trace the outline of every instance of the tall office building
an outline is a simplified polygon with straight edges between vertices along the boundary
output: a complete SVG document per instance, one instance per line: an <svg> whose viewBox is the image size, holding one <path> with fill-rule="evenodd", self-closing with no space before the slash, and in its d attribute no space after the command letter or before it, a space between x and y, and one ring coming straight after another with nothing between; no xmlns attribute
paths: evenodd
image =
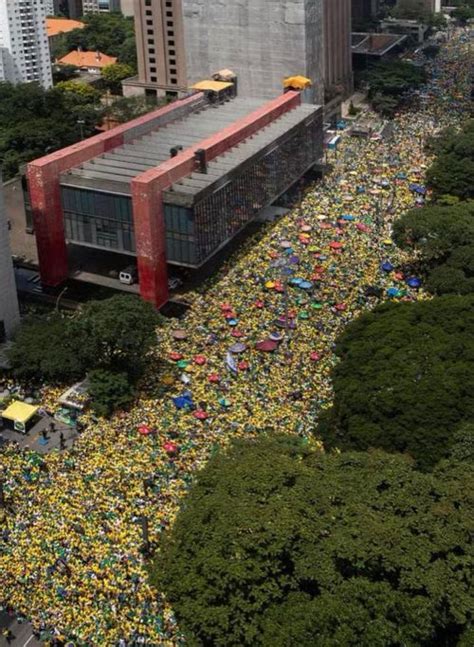
<svg viewBox="0 0 474 647"><path fill-rule="evenodd" d="M49 46L46 31L45 18L51 8L49 3L44 0L0 0L0 81L9 81L13 83L37 81L45 88L52 86L52 76Z"/></svg>
<svg viewBox="0 0 474 647"><path fill-rule="evenodd" d="M365 22L370 20L375 17L378 13L380 9L380 0L352 0L352 20L353 24L357 25Z"/></svg>
<svg viewBox="0 0 474 647"><path fill-rule="evenodd" d="M120 0L82 0L82 6L83 14L116 11L120 11Z"/></svg>
<svg viewBox="0 0 474 647"><path fill-rule="evenodd" d="M129 95L137 91L172 91L182 90L224 68L230 69L237 75L239 95L269 99L282 92L283 78L294 75L303 75L311 79L313 84L311 99L318 104L323 102L325 92L329 87L338 86L346 93L352 88L351 35L351 0L239 0L219 0L136 0L135 15L139 68L139 78L124 83L124 92Z"/></svg>
<svg viewBox="0 0 474 647"><path fill-rule="evenodd" d="M12 259L9 242L9 238L5 208L3 197L3 187L0 170L0 343L11 336L19 322L19 311Z"/></svg>

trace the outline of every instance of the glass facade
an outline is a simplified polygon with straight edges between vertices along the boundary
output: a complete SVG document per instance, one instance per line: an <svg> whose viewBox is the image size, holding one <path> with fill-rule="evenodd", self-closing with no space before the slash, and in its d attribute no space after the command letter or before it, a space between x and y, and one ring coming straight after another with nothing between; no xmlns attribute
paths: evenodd
<svg viewBox="0 0 474 647"><path fill-rule="evenodd" d="M63 186L61 189L65 228L67 240L77 243L83 243L117 252L134 253L135 249L131 198L127 196L97 192L84 189Z"/></svg>
<svg viewBox="0 0 474 647"><path fill-rule="evenodd" d="M207 189L208 195L202 197L198 194L193 208L168 203L164 204L167 258L169 262L191 266L199 266L220 247L231 239L265 207L291 186L322 155L322 116L317 114L283 135L279 140L229 172L226 183L213 191L211 186ZM136 254L133 226L132 202L130 196L105 193L81 188L61 186L66 235L69 241L124 253Z"/></svg>
<svg viewBox="0 0 474 647"><path fill-rule="evenodd" d="M209 196L195 204L195 222L197 242L197 263L201 263L219 247L230 239L250 221L254 218L261 209L272 202L285 191L314 163L322 156L322 137L321 116L316 116L312 122L300 125L268 151L264 152L244 169L238 168L229 174L229 182Z"/></svg>

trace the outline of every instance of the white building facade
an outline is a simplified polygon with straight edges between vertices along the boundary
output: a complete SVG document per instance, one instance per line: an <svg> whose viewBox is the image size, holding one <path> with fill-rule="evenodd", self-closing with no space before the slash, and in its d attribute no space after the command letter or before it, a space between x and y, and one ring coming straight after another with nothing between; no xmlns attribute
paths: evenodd
<svg viewBox="0 0 474 647"><path fill-rule="evenodd" d="M3 194L3 186L0 172L0 344L6 338L11 337L19 323L20 319L13 265L9 242L9 236Z"/></svg>
<svg viewBox="0 0 474 647"><path fill-rule="evenodd" d="M13 83L32 82L38 82L45 88L52 87L52 76L50 54L47 36L45 19L51 12L52 3L47 0L0 0L0 81L8 81Z"/></svg>

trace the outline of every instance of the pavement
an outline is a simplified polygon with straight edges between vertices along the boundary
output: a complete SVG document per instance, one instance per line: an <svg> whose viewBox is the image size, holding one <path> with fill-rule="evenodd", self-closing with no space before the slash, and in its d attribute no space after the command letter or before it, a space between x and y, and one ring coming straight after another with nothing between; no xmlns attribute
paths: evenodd
<svg viewBox="0 0 474 647"><path fill-rule="evenodd" d="M3 187L6 211L10 225L10 243L13 256L20 257L27 263L36 266L38 265L38 260L35 235L26 233L26 219L23 199L23 195L20 178L16 178L5 183Z"/></svg>
<svg viewBox="0 0 474 647"><path fill-rule="evenodd" d="M18 623L14 616L11 616L7 613L2 611L0 614L0 647L40 647L44 644L35 638L32 632L32 626L27 622ZM9 643L3 635L3 631L5 628L9 629L13 636Z"/></svg>
<svg viewBox="0 0 474 647"><path fill-rule="evenodd" d="M0 429L0 440L13 441L17 442L21 449L29 449L41 454L45 454L54 449L60 449L60 433L62 432L65 439L65 448L67 449L71 447L79 434L75 429L48 416L42 416L40 420L25 434L6 428ZM52 421L55 427L55 432L49 432L49 426ZM47 440L45 443L42 434L43 429L47 431Z"/></svg>

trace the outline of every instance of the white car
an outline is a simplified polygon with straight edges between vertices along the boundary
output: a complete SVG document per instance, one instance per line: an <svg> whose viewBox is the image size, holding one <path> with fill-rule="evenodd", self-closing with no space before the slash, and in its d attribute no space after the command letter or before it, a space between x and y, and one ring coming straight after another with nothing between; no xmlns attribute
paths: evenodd
<svg viewBox="0 0 474 647"><path fill-rule="evenodd" d="M170 277L168 280L168 286L169 290L174 290L181 286L183 283L183 281L177 277Z"/></svg>

